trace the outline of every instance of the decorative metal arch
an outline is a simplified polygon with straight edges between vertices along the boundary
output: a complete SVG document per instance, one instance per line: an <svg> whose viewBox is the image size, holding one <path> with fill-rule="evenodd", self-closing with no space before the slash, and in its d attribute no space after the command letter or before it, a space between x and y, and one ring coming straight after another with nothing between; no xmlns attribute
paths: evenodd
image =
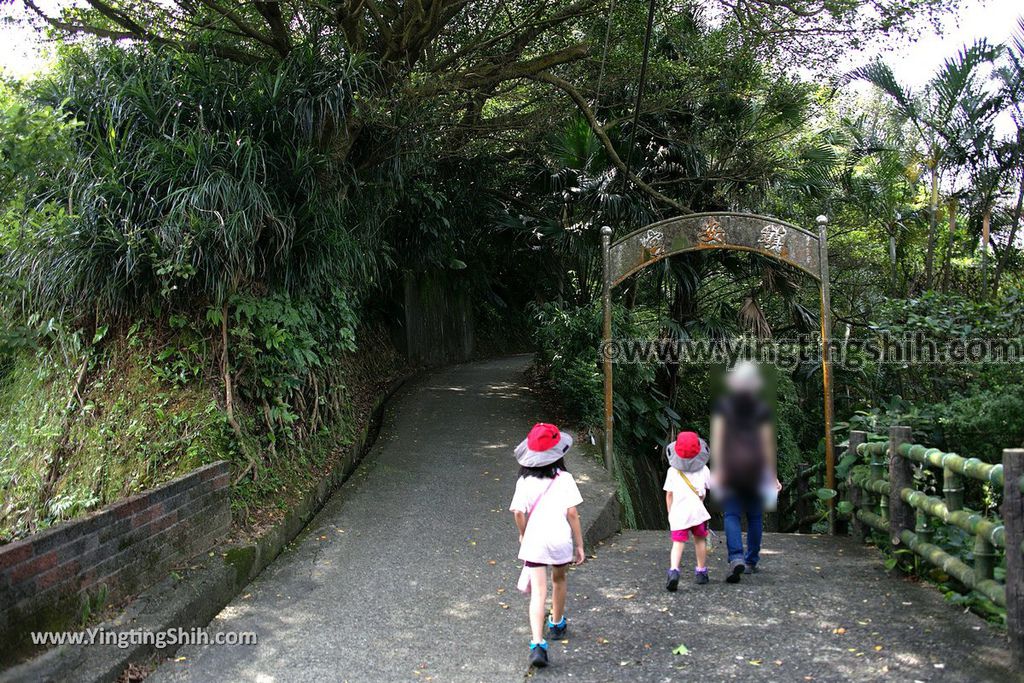
<svg viewBox="0 0 1024 683"><path fill-rule="evenodd" d="M821 307L821 336L824 400L827 486L835 490L835 459L832 430L833 422L832 371L831 365L829 277L825 215L817 217L817 233L771 217L740 213L715 212L686 215L657 222L630 233L611 243L611 227L605 226L601 229L604 266L604 323L602 352L604 373L605 423L604 455L606 468L614 467L613 440L613 397L611 340L611 290L631 275L663 259L677 254L708 249L742 250L763 254L798 268L819 283ZM830 503L830 529L835 525L833 499Z"/></svg>

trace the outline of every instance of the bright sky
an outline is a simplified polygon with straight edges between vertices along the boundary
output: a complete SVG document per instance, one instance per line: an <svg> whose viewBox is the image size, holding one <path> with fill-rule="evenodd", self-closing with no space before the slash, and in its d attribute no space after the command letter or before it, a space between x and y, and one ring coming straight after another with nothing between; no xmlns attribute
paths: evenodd
<svg viewBox="0 0 1024 683"><path fill-rule="evenodd" d="M909 45L885 54L886 61L890 63L901 82L916 87L924 83L944 60L958 51L962 45L983 37L994 43L1005 42L1017 25L1017 17L1024 14L1024 4L1019 0L964 0L964 6L958 15L945 18L942 34L936 35L930 29ZM0 23L0 66L14 76L26 76L45 67L47 58L45 46L29 28L21 24ZM22 16L21 3L16 0L9 4L0 4L0 14L8 18L14 15ZM851 66L868 61L874 55L874 51L866 51L858 55L850 55ZM54 0L45 0L38 3L46 9L59 3Z"/></svg>
<svg viewBox="0 0 1024 683"><path fill-rule="evenodd" d="M965 0L959 15L949 16L943 21L943 34L937 35L929 30L908 46L884 55L885 61L890 64L900 82L915 87L923 85L945 60L958 52L963 45L973 43L976 39L985 38L993 45L1006 42L1017 28L1017 18L1024 15L1024 3L1019 0ZM870 55L865 53L863 61L868 61Z"/></svg>

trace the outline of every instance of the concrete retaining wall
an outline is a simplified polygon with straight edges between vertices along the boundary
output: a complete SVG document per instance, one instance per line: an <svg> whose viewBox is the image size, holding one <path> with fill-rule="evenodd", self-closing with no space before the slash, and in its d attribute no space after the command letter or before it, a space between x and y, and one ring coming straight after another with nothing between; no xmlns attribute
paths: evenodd
<svg viewBox="0 0 1024 683"><path fill-rule="evenodd" d="M618 496L617 486L613 478L603 467L601 454L596 447L588 443L578 443L576 448L569 453L566 459L567 467L576 481L584 501L580 509L585 548L588 554L602 541L620 531L622 511Z"/></svg>
<svg viewBox="0 0 1024 683"><path fill-rule="evenodd" d="M434 366L468 361L471 357L474 349L474 331L472 305L467 289L457 276L444 273L434 273L406 276L404 296L406 344L407 356L413 363Z"/></svg>

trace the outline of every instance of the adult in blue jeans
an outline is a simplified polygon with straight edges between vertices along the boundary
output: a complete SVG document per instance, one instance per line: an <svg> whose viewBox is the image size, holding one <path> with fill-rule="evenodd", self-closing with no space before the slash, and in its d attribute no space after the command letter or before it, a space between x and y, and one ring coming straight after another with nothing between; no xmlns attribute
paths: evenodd
<svg viewBox="0 0 1024 683"><path fill-rule="evenodd" d="M738 583L743 573L756 573L760 554L763 526L762 489L774 485L776 491L781 489L776 470L776 438L771 410L760 395L764 383L759 368L749 361L742 361L730 370L726 378L727 393L714 405L711 423L711 455L712 477L723 503L729 567L726 579L728 583ZM745 516L747 523L747 545L744 551L742 521Z"/></svg>

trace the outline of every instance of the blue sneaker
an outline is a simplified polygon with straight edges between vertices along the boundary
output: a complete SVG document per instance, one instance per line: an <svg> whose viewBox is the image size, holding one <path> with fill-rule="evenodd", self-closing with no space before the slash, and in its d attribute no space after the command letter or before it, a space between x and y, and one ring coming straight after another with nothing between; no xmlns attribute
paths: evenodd
<svg viewBox="0 0 1024 683"><path fill-rule="evenodd" d="M549 617L547 623L548 635L548 639L553 640L565 640L567 636L567 621L564 615L558 624L553 623Z"/></svg>
<svg viewBox="0 0 1024 683"><path fill-rule="evenodd" d="M548 664L548 646L546 642L539 643L531 643L530 648L529 665L533 667L542 668L546 667Z"/></svg>

